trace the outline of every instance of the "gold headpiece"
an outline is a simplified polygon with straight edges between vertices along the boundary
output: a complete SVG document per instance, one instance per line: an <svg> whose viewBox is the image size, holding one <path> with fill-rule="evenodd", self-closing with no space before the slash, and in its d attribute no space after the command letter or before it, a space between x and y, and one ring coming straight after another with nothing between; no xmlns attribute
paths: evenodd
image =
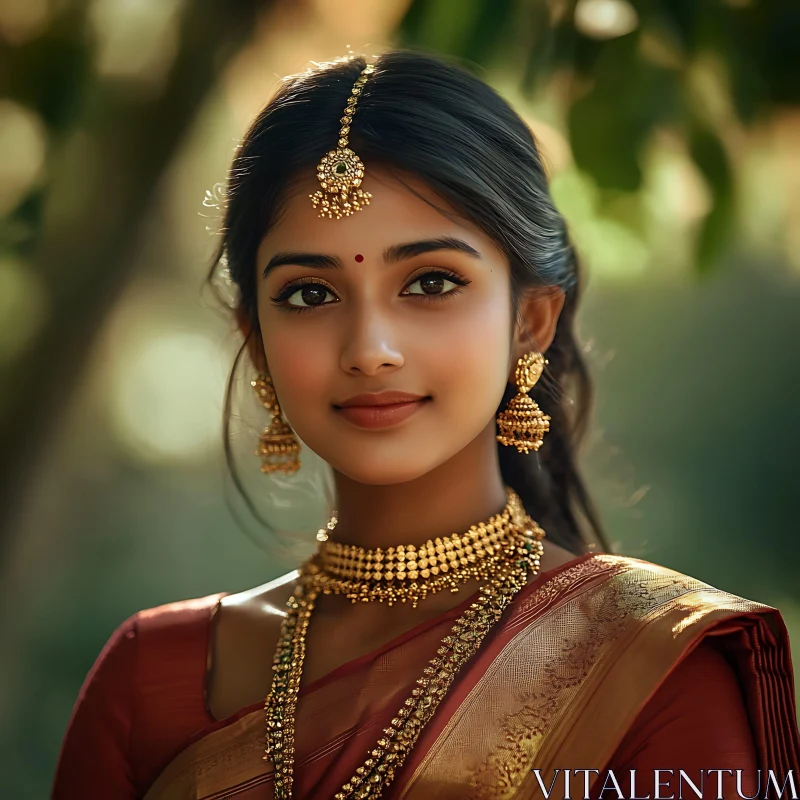
<svg viewBox="0 0 800 800"><path fill-rule="evenodd" d="M348 146L348 137L352 120L360 94L367 79L374 70L374 64L367 64L360 74L353 87L342 118L337 148L325 154L317 167L317 176L322 188L310 196L314 208L321 206L319 217L338 218L351 215L368 204L372 195L359 188L364 176L364 166L360 159Z"/></svg>

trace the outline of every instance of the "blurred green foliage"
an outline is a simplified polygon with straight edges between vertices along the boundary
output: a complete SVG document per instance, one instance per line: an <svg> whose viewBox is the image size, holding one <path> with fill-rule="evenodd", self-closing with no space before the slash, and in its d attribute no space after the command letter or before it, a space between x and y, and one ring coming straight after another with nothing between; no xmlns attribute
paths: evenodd
<svg viewBox="0 0 800 800"><path fill-rule="evenodd" d="M76 388L96 334L128 280L142 223L150 208L164 174L181 145L190 126L224 66L251 35L257 12L267 10L271 3L246 0L227 6L205 0L185 4L180 15L176 45L166 75L155 86L105 77L96 70L96 41L89 19L92 3L75 0L61 4L39 36L15 46L4 41L0 53L0 94L35 111L48 127L46 179L36 183L0 225L0 255L23 254L44 285L50 310L22 358L0 365L0 460L0 533L4 533L35 458L61 417L53 411L51 397L38 389L43 373L58 387L62 409Z"/></svg>
<svg viewBox="0 0 800 800"><path fill-rule="evenodd" d="M710 189L713 201L698 238L696 269L704 273L720 263L726 246L731 243L734 205L730 142L726 143L725 126L734 122L748 127L764 120L780 106L795 106L800 99L800 73L797 56L797 37L800 30L800 6L791 0L738 3L718 0L637 0L630 3L639 19L634 28L626 34L603 39L601 31L591 35L580 28L579 0L414 0L402 24L402 36L405 43L447 53L477 64L499 66L518 76L523 92L530 95L545 88L556 74L565 77L556 87L567 110L569 140L577 166L592 176L608 202L616 199L619 192L636 192L642 187L641 153L657 128L669 128L681 135ZM710 113L707 93L696 87L696 71L703 68L716 70L719 114Z"/></svg>

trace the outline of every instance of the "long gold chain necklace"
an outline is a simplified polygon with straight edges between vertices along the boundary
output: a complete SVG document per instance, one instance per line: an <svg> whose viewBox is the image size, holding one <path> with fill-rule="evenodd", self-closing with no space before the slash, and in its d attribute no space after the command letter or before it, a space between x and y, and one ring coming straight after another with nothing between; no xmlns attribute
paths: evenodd
<svg viewBox="0 0 800 800"><path fill-rule="evenodd" d="M473 656L519 590L527 583L529 570L535 576L539 570L545 532L525 512L519 497L507 486L508 503L504 511L487 522L472 527L467 534L450 536L451 549L458 539L463 551L476 534L490 533L495 535L480 559L491 559L491 569L481 568L476 551L459 556L457 565L453 557L444 556L447 574L455 581L478 575L485 579L476 600L457 619L407 698L364 762L334 796L334 800L373 800L389 786L463 665ZM373 589L356 588L358 567L339 564L333 569L354 569L352 577L330 576L324 547L301 567L297 586L289 599L273 664L273 678L271 690L265 701L267 728L264 760L273 761L276 800L289 800L292 796L294 753L294 720L305 652L305 636L319 592L344 593L354 600L391 599L387 593ZM408 578L408 590L400 601L425 596L417 577ZM384 582L398 580L395 566L389 571L394 577L386 579L386 570L376 579L374 570L367 581ZM419 552L416 548L402 548L415 553L416 570L403 570L420 573ZM376 551L349 554L357 561L371 553L373 562ZM453 582L449 588L458 590Z"/></svg>

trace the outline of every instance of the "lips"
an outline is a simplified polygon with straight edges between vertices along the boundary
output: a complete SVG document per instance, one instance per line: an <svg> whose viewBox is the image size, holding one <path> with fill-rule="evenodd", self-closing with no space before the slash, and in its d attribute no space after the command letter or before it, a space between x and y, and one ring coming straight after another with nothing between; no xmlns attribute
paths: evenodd
<svg viewBox="0 0 800 800"><path fill-rule="evenodd" d="M423 407L432 399L428 396L424 396L398 392L385 392L378 394L364 394L355 396L334 406L337 413L351 423L362 428L384 428L397 424L406 419Z"/></svg>
<svg viewBox="0 0 800 800"><path fill-rule="evenodd" d="M425 399L425 396L395 391L388 391L379 393L365 393L354 396L334 405L338 408L384 406L412 402Z"/></svg>

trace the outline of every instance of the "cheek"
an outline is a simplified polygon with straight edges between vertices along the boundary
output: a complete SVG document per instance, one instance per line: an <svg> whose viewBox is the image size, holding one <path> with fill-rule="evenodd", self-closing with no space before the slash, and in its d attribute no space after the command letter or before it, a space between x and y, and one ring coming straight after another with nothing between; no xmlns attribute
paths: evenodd
<svg viewBox="0 0 800 800"><path fill-rule="evenodd" d="M265 351L268 365L285 415L290 420L303 418L305 410L314 405L308 401L319 396L322 387L329 386L331 374L338 366L338 359L333 349L332 337L321 335L317 326L306 324L287 325L277 320L264 331Z"/></svg>
<svg viewBox="0 0 800 800"><path fill-rule="evenodd" d="M510 344L510 312L506 296L499 292L490 298L484 297L480 303L470 304L464 303L438 330L428 336L429 354L426 359L430 372L435 377L437 389L447 397L458 396L473 402L478 398L485 399L488 405L499 403L507 381Z"/></svg>

